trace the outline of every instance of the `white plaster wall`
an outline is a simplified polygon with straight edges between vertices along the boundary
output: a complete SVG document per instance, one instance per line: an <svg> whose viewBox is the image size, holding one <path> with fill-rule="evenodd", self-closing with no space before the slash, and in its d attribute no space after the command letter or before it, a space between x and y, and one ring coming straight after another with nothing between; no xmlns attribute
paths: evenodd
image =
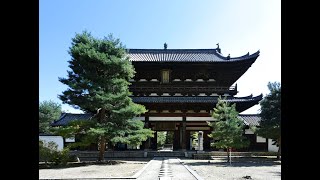
<svg viewBox="0 0 320 180"><path fill-rule="evenodd" d="M245 129L245 134L254 134L254 132L250 129Z"/></svg>
<svg viewBox="0 0 320 180"><path fill-rule="evenodd" d="M259 143L266 143L266 138L259 136L256 137L256 142Z"/></svg>
<svg viewBox="0 0 320 180"><path fill-rule="evenodd" d="M213 121L215 120L211 117L186 117L186 121Z"/></svg>
<svg viewBox="0 0 320 180"><path fill-rule="evenodd" d="M149 121L182 121L182 117L149 117Z"/></svg>
<svg viewBox="0 0 320 180"><path fill-rule="evenodd" d="M268 151L271 152L278 152L279 147L275 146L277 145L272 145L273 143L272 139L268 139Z"/></svg>
<svg viewBox="0 0 320 180"><path fill-rule="evenodd" d="M145 121L145 117L141 116L143 117L134 117L133 120L138 120Z"/></svg>
<svg viewBox="0 0 320 180"><path fill-rule="evenodd" d="M73 138L67 138L66 137L65 142L75 142L75 137L71 137Z"/></svg>
<svg viewBox="0 0 320 180"><path fill-rule="evenodd" d="M39 136L39 140L41 140L47 142L53 141L54 142L58 145L57 149L60 150L62 150L64 146L62 145L64 145L63 141L63 137L59 136Z"/></svg>

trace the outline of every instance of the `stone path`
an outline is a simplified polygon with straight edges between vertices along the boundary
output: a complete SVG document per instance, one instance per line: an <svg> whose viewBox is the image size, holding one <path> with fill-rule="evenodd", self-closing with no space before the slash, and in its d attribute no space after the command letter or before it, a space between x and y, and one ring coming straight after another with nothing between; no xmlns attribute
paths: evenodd
<svg viewBox="0 0 320 180"><path fill-rule="evenodd" d="M140 175L137 179L138 180L168 180L192 180L203 179L198 176L198 178L194 178L198 175L196 173L181 163L180 159L173 157L156 157L158 158L154 158L146 168ZM191 173L195 173L195 176L193 174Z"/></svg>

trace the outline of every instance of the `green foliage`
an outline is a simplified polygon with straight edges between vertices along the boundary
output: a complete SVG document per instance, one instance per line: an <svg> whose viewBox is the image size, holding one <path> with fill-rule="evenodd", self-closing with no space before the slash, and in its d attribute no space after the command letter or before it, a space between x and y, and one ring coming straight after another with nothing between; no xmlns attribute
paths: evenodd
<svg viewBox="0 0 320 180"><path fill-rule="evenodd" d="M135 146L141 145L142 141L146 141L148 137L153 137L153 133L154 133L152 130L144 128L144 124L142 121L136 120L129 120L128 123L128 127L124 129L126 129L126 130L124 138L125 138L125 143Z"/></svg>
<svg viewBox="0 0 320 180"><path fill-rule="evenodd" d="M157 132L157 147L160 148L161 147L165 144L167 133L166 131L161 131Z"/></svg>
<svg viewBox="0 0 320 180"><path fill-rule="evenodd" d="M43 141L39 140L39 159L40 161L44 161L46 164L53 159L52 155L56 150L57 152L57 144L53 142L52 141L47 143Z"/></svg>
<svg viewBox="0 0 320 180"><path fill-rule="evenodd" d="M55 127L55 134L62 136L65 138L71 138L76 136L77 138L76 142L68 144L68 148L75 148L88 146L93 142L97 142L97 138L96 134L92 133L90 133L90 130L97 124L93 121L83 120L74 120L76 121L71 121L67 126L61 127Z"/></svg>
<svg viewBox="0 0 320 180"><path fill-rule="evenodd" d="M85 111L96 112L99 108L103 108L109 111L121 111L121 109L127 107L132 102L128 95L130 94L128 88L129 83L128 80L132 78L135 72L133 66L127 56L123 45L121 44L119 39L114 39L111 34L103 39L95 39L89 32L84 32L81 34L77 34L72 40L72 45L70 48L69 53L72 58L69 62L69 66L72 71L68 71L68 78L59 78L59 81L68 86L70 88L62 93L64 94L58 96L63 102L79 108ZM139 106L133 105L132 111L137 111L144 112L144 110Z"/></svg>
<svg viewBox="0 0 320 180"><path fill-rule="evenodd" d="M166 136L165 144L172 144L174 139L174 132L172 131L167 131Z"/></svg>
<svg viewBox="0 0 320 180"><path fill-rule="evenodd" d="M257 134L263 137L273 139L277 141L277 145L281 135L281 84L278 82L272 82L274 83L269 82L268 87L270 91L270 93L264 97L264 99L260 102L261 108L261 114L260 112L261 119L260 126L257 130Z"/></svg>
<svg viewBox="0 0 320 180"><path fill-rule="evenodd" d="M260 115L261 117L260 126L261 127L257 128L257 134L263 137L273 139L275 144L279 147L278 152L277 158L280 159L281 151L281 84L278 82L272 82L274 83L269 82L268 87L270 91L270 93L266 95L262 101L260 103L261 107L261 111Z"/></svg>
<svg viewBox="0 0 320 180"><path fill-rule="evenodd" d="M133 145L139 144L143 141L152 136L152 131L149 129L143 129L143 122L131 121L135 117L146 112L145 106L133 103L129 95L131 94L128 87L129 83L129 79L133 78L135 71L133 66L129 60L125 50L119 39L114 39L111 34L103 39L94 38L88 31L81 34L77 34L72 40L72 45L69 52L72 58L69 63L70 70L67 78L59 78L59 81L70 87L65 91L59 97L63 102L69 104L86 112L96 113L94 117L90 120L93 123L87 123L80 121L73 122L67 127L62 127L59 133L65 136L77 134L82 134L80 145L84 145L88 143L99 142L103 145L106 140L113 143L120 142L127 143ZM103 148L100 152L101 156L103 155Z"/></svg>
<svg viewBox="0 0 320 180"><path fill-rule="evenodd" d="M71 151L67 148L62 149L64 150L58 151L54 151L52 154L52 161L54 165L66 165L67 163L70 159L69 152Z"/></svg>
<svg viewBox="0 0 320 180"><path fill-rule="evenodd" d="M53 163L53 165L66 165L67 163L67 162L71 161L71 158L69 154L69 149L67 148L65 148L62 150L61 151L57 150L57 146L58 146L56 143L51 141L49 143L39 140L39 159L40 161L44 161L47 165L49 161Z"/></svg>
<svg viewBox="0 0 320 180"><path fill-rule="evenodd" d="M44 101L39 103L39 132L44 133L49 133L51 132L50 125L53 121L58 119L60 117L61 111L61 105L50 100L51 101Z"/></svg>
<svg viewBox="0 0 320 180"><path fill-rule="evenodd" d="M220 97L219 96L218 102L214 111L212 114L213 118L216 119L216 122L209 123L208 122L209 126L213 127L213 131L208 135L209 137L214 139L216 141L210 145L219 148L240 148L245 147L249 145L249 141L243 136L244 129L244 125L242 121L238 118L238 112L236 111L235 104L229 105L229 103Z"/></svg>
<svg viewBox="0 0 320 180"><path fill-rule="evenodd" d="M161 131L157 132L157 145L158 149L162 147L166 144L173 144L174 136L174 132L172 131Z"/></svg>

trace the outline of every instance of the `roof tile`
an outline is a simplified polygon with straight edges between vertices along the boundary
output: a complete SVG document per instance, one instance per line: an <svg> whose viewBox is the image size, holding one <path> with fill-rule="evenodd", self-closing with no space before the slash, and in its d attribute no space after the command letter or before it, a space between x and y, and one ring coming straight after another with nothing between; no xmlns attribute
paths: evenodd
<svg viewBox="0 0 320 180"><path fill-rule="evenodd" d="M239 114L240 119L244 121L246 125L253 126L258 126L260 125L261 117L257 114Z"/></svg>
<svg viewBox="0 0 320 180"><path fill-rule="evenodd" d="M65 125L72 121L77 120L87 120L91 118L92 116L92 114L80 114L66 113L62 113L59 119L51 124L51 126L58 126Z"/></svg>
<svg viewBox="0 0 320 180"><path fill-rule="evenodd" d="M223 56L219 53L218 53L216 49L127 49L128 55L130 61L144 61L155 62L153 61L159 62L157 61L166 62L225 62L245 60L254 58L258 57L260 52L258 51L250 56L248 52L246 55L245 55L238 57L227 59L227 57Z"/></svg>

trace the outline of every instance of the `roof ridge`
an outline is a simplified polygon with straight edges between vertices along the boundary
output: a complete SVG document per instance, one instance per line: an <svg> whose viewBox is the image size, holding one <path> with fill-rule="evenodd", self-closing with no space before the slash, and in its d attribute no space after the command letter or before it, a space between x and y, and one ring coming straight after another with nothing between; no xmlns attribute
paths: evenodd
<svg viewBox="0 0 320 180"><path fill-rule="evenodd" d="M137 97L142 98L217 98L220 96L130 96L131 98L135 97L133 98L139 98ZM248 99L261 98L259 97L263 95L262 94L255 96L253 96L252 94L248 96L234 97L227 96L227 101L229 97L229 99Z"/></svg>
<svg viewBox="0 0 320 180"><path fill-rule="evenodd" d="M182 50L180 51L185 50L192 50L190 51L195 50L218 50L215 48L206 48L202 49L204 48L199 49L146 49L132 48L128 48L126 49L127 51L134 50L142 50L149 51L150 50L150 51L154 50L158 51L156 50L163 51L168 51L177 50L179 51Z"/></svg>

